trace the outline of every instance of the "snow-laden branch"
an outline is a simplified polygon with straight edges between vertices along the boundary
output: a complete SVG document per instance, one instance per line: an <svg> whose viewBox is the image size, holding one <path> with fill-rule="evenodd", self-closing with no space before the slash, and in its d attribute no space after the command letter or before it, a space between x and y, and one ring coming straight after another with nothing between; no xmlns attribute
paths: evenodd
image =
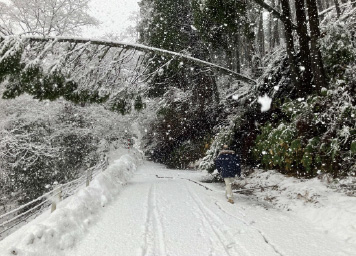
<svg viewBox="0 0 356 256"><path fill-rule="evenodd" d="M67 37L52 37L30 36L22 36L21 39L26 40L32 42L47 42L54 41L57 43L65 43L86 44L111 47L114 48L120 48L128 50L136 50L142 52L155 53L162 56L171 57L177 57L190 63L193 63L205 67L209 67L214 68L220 71L230 75L239 80L252 84L256 84L256 81L245 76L239 73L233 71L229 69L213 63L202 60L180 53L158 48L154 47L151 47L139 44L135 44L104 40L99 40L87 38ZM10 37L4 37L5 39Z"/></svg>
<svg viewBox="0 0 356 256"><path fill-rule="evenodd" d="M24 166L29 166L36 162L39 157L44 157L53 158L59 156L60 148L47 144L44 144L39 142L33 141L33 138L36 137L36 134L29 132L14 131L16 130L8 131L4 130L0 132L0 161L5 158L10 158L14 161L9 164L15 166L21 165Z"/></svg>
<svg viewBox="0 0 356 256"><path fill-rule="evenodd" d="M319 16L322 16L336 8L336 6L334 5L318 13ZM345 3L340 5L340 7L344 7L349 5L350 4L355 4L356 2L356 1L352 1L351 3Z"/></svg>

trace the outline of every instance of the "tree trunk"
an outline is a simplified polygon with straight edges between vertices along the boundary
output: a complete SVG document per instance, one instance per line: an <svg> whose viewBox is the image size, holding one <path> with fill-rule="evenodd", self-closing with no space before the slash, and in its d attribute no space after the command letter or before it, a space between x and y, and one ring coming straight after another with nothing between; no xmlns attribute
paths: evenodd
<svg viewBox="0 0 356 256"><path fill-rule="evenodd" d="M263 13L261 9L259 20L258 33L258 40L257 38L258 47L260 55L261 61L263 57L264 57L265 53L265 40L264 35L263 18Z"/></svg>
<svg viewBox="0 0 356 256"><path fill-rule="evenodd" d="M240 50L239 52L240 44L240 37L239 33L235 33L235 34L229 36L229 39L231 43L231 45L226 51L226 59L229 70L230 69L236 72L240 72Z"/></svg>
<svg viewBox="0 0 356 256"><path fill-rule="evenodd" d="M292 33L292 27L290 22L284 22L285 32L285 39L286 47L290 69L291 79L293 84L297 89L301 88L298 74L296 66L295 56L294 41ZM290 12L289 0L281 0L282 9L282 13L287 19L291 19Z"/></svg>
<svg viewBox="0 0 356 256"><path fill-rule="evenodd" d="M245 57L247 66L250 68L252 67L252 56L253 48L253 44L252 44L248 41L245 39Z"/></svg>
<svg viewBox="0 0 356 256"><path fill-rule="evenodd" d="M273 37L272 44L272 49L279 45L280 43L280 39L278 26L279 24L278 20L276 20L275 22L274 20L274 25L272 29L272 39Z"/></svg>
<svg viewBox="0 0 356 256"><path fill-rule="evenodd" d="M280 41L279 28L279 20L274 18L273 17L274 21L274 25L272 29L273 45L272 43L273 47L273 48L279 45L280 45ZM275 4L275 7L278 11L279 7L279 1L277 0Z"/></svg>
<svg viewBox="0 0 356 256"><path fill-rule="evenodd" d="M320 30L319 25L318 12L316 2L316 0L306 0L308 11L309 22L310 30L310 37L311 65L314 77L314 82L316 87L316 91L319 93L322 87L327 87L327 83L325 77L325 72L323 63L320 50L318 43L318 39L320 38Z"/></svg>
<svg viewBox="0 0 356 256"><path fill-rule="evenodd" d="M269 47L269 51L271 54L273 47L273 31L272 33L273 29L273 18L271 14L269 14L268 21L268 39L267 39ZM273 3L273 2L274 1L270 2Z"/></svg>
<svg viewBox="0 0 356 256"><path fill-rule="evenodd" d="M282 20L278 20L280 21L279 24L278 28L279 40L279 44L285 44L285 34L284 27L283 23L284 24ZM277 7L276 7L280 12L281 10L281 0L278 0L277 3Z"/></svg>
<svg viewBox="0 0 356 256"><path fill-rule="evenodd" d="M341 11L338 0L334 0L335 7L336 9L338 19L339 18L341 14Z"/></svg>
<svg viewBox="0 0 356 256"><path fill-rule="evenodd" d="M239 33L235 33L234 36L234 46L232 50L232 55L233 71L240 73L241 69L240 60L240 50L241 44L240 39L240 35Z"/></svg>
<svg viewBox="0 0 356 256"><path fill-rule="evenodd" d="M309 38L308 33L306 16L305 11L304 0L295 0L296 13L297 23L297 33L299 38L300 52L301 65L300 69L301 75L301 86L304 88L299 88L298 94L302 95L304 93L309 93L313 90L312 87L312 76L310 56L309 43Z"/></svg>

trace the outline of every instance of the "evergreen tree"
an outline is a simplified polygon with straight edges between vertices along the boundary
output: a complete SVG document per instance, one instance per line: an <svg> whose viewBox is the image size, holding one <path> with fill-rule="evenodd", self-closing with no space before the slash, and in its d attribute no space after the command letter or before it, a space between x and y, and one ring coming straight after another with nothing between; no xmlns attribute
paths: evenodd
<svg viewBox="0 0 356 256"><path fill-rule="evenodd" d="M207 48L197 32L193 23L192 7L189 2L182 0L179 1L169 0L160 1L156 0L146 0L141 2L141 15L144 17L139 25L140 41L146 45L177 52L182 52L196 58L205 60L209 60L209 53ZM212 99L217 100L217 92L215 82L209 69L205 70L200 67L186 64L181 60L177 58L171 59L161 56L157 56L153 53L145 58L149 65L148 74L158 70L157 75L152 78L149 82L150 86L149 95L154 97L161 96L171 87L182 89L183 91L192 90L194 95L203 95L197 98L199 104L203 105L206 100Z"/></svg>
<svg viewBox="0 0 356 256"><path fill-rule="evenodd" d="M149 80L148 97L164 97L164 103L160 107L158 118L158 122L153 125L147 139L153 148L149 151L153 158L161 162L170 163L175 166L173 158L179 159L184 150L176 150L191 139L204 137L212 128L216 121L218 94L214 76L211 70L187 63L178 58L170 59L150 53L145 59L149 67L147 73L159 72ZM139 25L140 41L146 45L186 54L199 59L209 60L209 52L207 47L201 39L194 25L191 2L183 0L145 0L140 3L142 20Z"/></svg>
<svg viewBox="0 0 356 256"><path fill-rule="evenodd" d="M226 63L229 68L239 73L241 68L240 62L241 48L242 41L241 36L244 36L251 40L254 36L253 33L250 29L250 24L247 17L247 3L243 1L233 0L208 0L204 1L198 0L193 0L194 20L196 26L201 36L209 45L210 50L215 54L218 50L222 50L225 54Z"/></svg>

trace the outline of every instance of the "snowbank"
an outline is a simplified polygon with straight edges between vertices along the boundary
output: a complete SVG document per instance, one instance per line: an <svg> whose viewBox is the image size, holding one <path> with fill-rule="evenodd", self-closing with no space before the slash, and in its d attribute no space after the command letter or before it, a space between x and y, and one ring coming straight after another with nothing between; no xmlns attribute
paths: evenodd
<svg viewBox="0 0 356 256"><path fill-rule="evenodd" d="M106 206L109 203L117 196L121 189L131 177L139 161L139 155L136 151L135 154L127 154L122 156L117 160L110 164L106 170L95 177L88 187L81 188L77 193L63 201L57 205L57 210L51 214L47 211L36 219L18 230L14 233L0 242L0 255L34 255L38 256L43 255L61 255L65 249L72 247L87 231L90 226L98 219L101 208Z"/></svg>
<svg viewBox="0 0 356 256"><path fill-rule="evenodd" d="M255 172L242 181L235 181L236 185L246 188L263 187L268 187L262 190L260 189L254 191L253 195L260 201L267 202L277 208L290 211L320 227L326 233L333 234L348 243L356 245L356 197L352 196L348 196L342 193L336 191L337 185L333 184L334 188L329 184L317 178L306 180L302 180L291 177L287 177L275 171L269 171L255 170Z"/></svg>

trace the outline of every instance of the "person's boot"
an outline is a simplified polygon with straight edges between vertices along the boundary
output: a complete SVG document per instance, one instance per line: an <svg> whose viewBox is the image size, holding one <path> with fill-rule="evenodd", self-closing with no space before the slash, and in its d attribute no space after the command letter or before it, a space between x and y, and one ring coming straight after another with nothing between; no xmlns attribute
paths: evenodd
<svg viewBox="0 0 356 256"><path fill-rule="evenodd" d="M234 200L231 198L229 198L228 201L229 203L234 204Z"/></svg>

